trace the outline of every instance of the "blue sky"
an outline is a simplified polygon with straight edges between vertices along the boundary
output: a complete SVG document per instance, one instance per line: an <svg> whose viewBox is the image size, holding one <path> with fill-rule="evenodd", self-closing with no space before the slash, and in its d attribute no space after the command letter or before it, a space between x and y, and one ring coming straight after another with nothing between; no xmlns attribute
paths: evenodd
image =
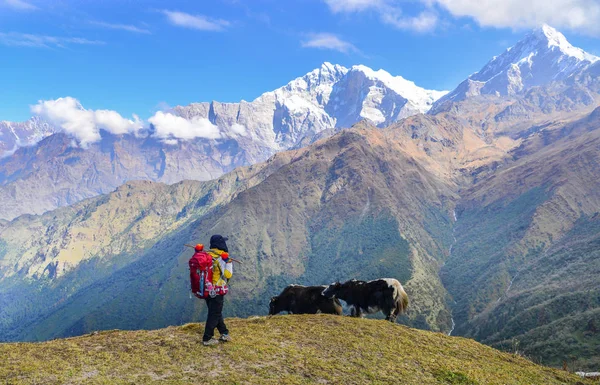
<svg viewBox="0 0 600 385"><path fill-rule="evenodd" d="M496 2L480 0L421 0L407 1L385 0L198 0L194 1L114 0L0 0L0 120L21 121L31 117L30 106L40 101L69 96L79 100L85 108L114 110L127 117L135 113L144 119L166 106L213 100L228 102L253 99L262 93L276 88L328 61L348 66L362 64L402 76L425 88L450 89L522 37L527 30L545 21L564 32L571 43L595 54L600 54L597 20L600 15L598 0L548 0L538 5L515 0Z"/></svg>

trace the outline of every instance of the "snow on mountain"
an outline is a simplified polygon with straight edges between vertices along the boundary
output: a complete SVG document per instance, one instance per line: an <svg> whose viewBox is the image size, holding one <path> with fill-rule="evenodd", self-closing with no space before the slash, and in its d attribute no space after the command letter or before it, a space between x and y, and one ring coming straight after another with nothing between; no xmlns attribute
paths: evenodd
<svg viewBox="0 0 600 385"><path fill-rule="evenodd" d="M513 95L533 87L564 79L596 62L599 58L571 45L562 33L547 25L543 25L530 33L514 46L506 50L502 55L495 57L480 70L461 83L455 90L438 100L431 111L436 113L444 102L464 100L469 97L482 94L499 95Z"/></svg>
<svg viewBox="0 0 600 385"><path fill-rule="evenodd" d="M349 69L326 62L320 67L276 90L264 93L252 102L228 103L198 103L174 108L173 112L182 117L189 119L200 117L206 118L225 132L225 136L235 136L231 130L243 126L246 137L254 142L277 151L293 147L306 138L309 138L327 129L348 127L363 119L367 119L378 125L383 126L411 115L427 112L435 100L444 95L443 91L426 90L399 76L394 77L384 70L375 71L365 66L357 65Z"/></svg>
<svg viewBox="0 0 600 385"><path fill-rule="evenodd" d="M336 119L336 127L347 127L363 119L367 119L379 126L385 126L403 118L420 113L425 113L430 109L434 101L445 95L447 91L426 90L399 76L394 76L383 70L375 71L363 65L358 65L352 67L344 77L334 87L330 101L325 107L327 112Z"/></svg>
<svg viewBox="0 0 600 385"><path fill-rule="evenodd" d="M426 90L399 76L394 77L384 70L375 71L363 65L354 66L350 69L326 62L319 67L279 88L261 95L252 102L228 103L213 102L207 103L194 103L187 106L177 106L171 111L161 113L160 120L155 116L148 122L155 125L154 131L164 133L163 144L174 145L179 141L171 137L173 132L184 130L186 126L195 127L199 124L218 130L217 135L222 140L235 139L254 161L261 161L276 152L293 147L327 129L349 127L363 119L368 119L381 127L408 116L426 112L437 98L443 96L445 92ZM35 117L24 123L0 122L0 157L12 154L18 147L31 145L52 134L59 131L41 117ZM194 124L171 127L181 117ZM178 135L184 142L188 136L195 140L195 135ZM86 112L80 105L81 111Z"/></svg>
<svg viewBox="0 0 600 385"><path fill-rule="evenodd" d="M0 158L10 155L19 147L32 145L38 142L44 138L56 132L56 130L52 125L38 117L33 117L29 120L24 122L16 122L0 121Z"/></svg>
<svg viewBox="0 0 600 385"><path fill-rule="evenodd" d="M435 101L449 92L447 91L427 90L423 88L416 86L414 82L407 80L400 76L393 76L384 70L375 71L363 65L352 66L352 71L359 71L365 74L370 79L378 81L398 94L405 97L421 112L427 112Z"/></svg>

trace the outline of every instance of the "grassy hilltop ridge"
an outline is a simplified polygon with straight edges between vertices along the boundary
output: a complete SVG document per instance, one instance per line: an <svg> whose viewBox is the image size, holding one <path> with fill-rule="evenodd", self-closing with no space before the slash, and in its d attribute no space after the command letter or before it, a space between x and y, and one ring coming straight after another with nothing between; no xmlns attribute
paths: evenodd
<svg viewBox="0 0 600 385"><path fill-rule="evenodd" d="M141 383L280 384L389 384L593 384L566 372L537 365L519 356L501 352L468 339L414 329L384 321L324 315L282 316L226 320L235 342L211 347L201 346L202 324L193 324L150 331L105 331L84 336L38 343L20 343L0 344L0 382L12 384L94 383L99 384Z"/></svg>

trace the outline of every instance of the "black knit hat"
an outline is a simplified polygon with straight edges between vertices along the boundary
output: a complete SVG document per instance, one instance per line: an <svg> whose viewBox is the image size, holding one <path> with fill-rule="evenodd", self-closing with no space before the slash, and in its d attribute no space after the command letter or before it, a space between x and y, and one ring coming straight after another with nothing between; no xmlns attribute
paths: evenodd
<svg viewBox="0 0 600 385"><path fill-rule="evenodd" d="M224 236L216 234L211 236L210 241L210 248L213 249L218 249L223 251L228 252L228 250L226 242L228 239L227 237L222 237Z"/></svg>

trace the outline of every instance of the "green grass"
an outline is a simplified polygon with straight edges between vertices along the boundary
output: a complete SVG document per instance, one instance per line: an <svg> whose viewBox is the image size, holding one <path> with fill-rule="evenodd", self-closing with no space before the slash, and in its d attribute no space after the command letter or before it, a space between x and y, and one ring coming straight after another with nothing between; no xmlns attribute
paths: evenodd
<svg viewBox="0 0 600 385"><path fill-rule="evenodd" d="M384 321L322 315L304 316L282 316L225 320L235 341L213 347L201 346L203 324L192 324L151 331L105 331L84 336L38 343L22 343L0 344L0 383L21 384L89 383L100 384L148 383L267 384L391 384L593 384L566 372L537 365L519 356L501 352L468 339L413 329Z"/></svg>

